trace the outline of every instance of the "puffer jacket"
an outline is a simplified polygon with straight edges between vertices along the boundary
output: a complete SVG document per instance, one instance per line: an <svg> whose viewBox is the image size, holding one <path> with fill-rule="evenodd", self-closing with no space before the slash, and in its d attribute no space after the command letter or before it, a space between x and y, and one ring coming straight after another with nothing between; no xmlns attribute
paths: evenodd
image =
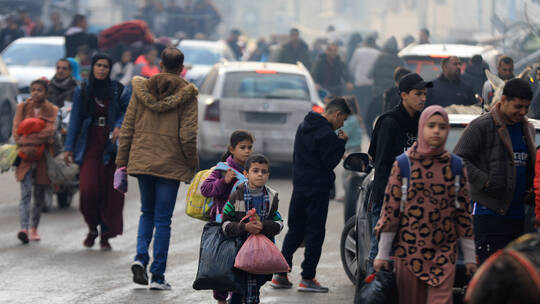
<svg viewBox="0 0 540 304"><path fill-rule="evenodd" d="M455 147L454 152L462 158L467 169L471 191L472 199L477 202L502 215L506 214L514 197L516 174L514 163L514 156L511 139L505 123L501 116L499 102L492 111L477 118L469 124ZM526 189L529 194L524 199L524 203L534 205L532 192L535 160L536 156L534 129L533 125L525 118L522 122L523 132L529 153L527 168L527 182Z"/></svg>
<svg viewBox="0 0 540 304"><path fill-rule="evenodd" d="M197 99L198 91L196 87L177 75L166 73L160 73L147 80L141 77L134 77L132 81L133 89L133 94L122 125L116 163L118 167L127 166L127 172L131 175L145 174L185 182L190 182L198 167L197 144L198 120L198 104Z"/></svg>

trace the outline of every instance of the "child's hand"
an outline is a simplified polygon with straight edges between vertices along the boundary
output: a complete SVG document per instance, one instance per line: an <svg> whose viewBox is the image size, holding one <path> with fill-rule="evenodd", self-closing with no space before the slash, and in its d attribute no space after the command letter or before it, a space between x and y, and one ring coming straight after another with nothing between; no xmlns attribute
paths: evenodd
<svg viewBox="0 0 540 304"><path fill-rule="evenodd" d="M230 184L235 177L235 174L233 170L229 168L226 173L224 179L226 184Z"/></svg>
<svg viewBox="0 0 540 304"><path fill-rule="evenodd" d="M470 277L474 275L474 274L477 270L477 265L475 263L465 264L466 268L466 275Z"/></svg>
<svg viewBox="0 0 540 304"><path fill-rule="evenodd" d="M259 234L263 227L262 222L258 221L250 221L249 223L245 224L245 230L249 233L254 235Z"/></svg>

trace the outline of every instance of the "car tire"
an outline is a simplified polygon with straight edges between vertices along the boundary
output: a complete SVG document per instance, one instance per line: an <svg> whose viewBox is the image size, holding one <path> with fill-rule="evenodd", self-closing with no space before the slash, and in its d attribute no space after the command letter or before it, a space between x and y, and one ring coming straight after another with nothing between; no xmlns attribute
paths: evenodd
<svg viewBox="0 0 540 304"><path fill-rule="evenodd" d="M356 223L356 217L353 216L347 220L344 227L341 235L340 248L341 258L344 269L347 276L354 285L357 281L357 276L358 264L357 260Z"/></svg>
<svg viewBox="0 0 540 304"><path fill-rule="evenodd" d="M6 100L1 103L0 108L0 143L4 143L8 141L11 136L12 132L13 116L13 111L11 107L11 105L9 101Z"/></svg>

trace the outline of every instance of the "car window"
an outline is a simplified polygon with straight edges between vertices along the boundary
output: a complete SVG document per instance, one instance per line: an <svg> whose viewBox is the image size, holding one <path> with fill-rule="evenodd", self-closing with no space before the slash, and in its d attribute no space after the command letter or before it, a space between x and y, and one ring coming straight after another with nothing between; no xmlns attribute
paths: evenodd
<svg viewBox="0 0 540 304"><path fill-rule="evenodd" d="M441 64L442 58L437 58L425 56L426 57L414 56L408 57L406 56L402 58L406 64L406 68L413 72L417 73L421 76L426 80L433 80L439 77L442 71ZM462 67L462 72L465 70L468 59L461 58Z"/></svg>
<svg viewBox="0 0 540 304"><path fill-rule="evenodd" d="M210 95L213 93L214 88L218 75L218 69L216 68L212 68L205 78L201 86L200 87L200 92L201 94Z"/></svg>
<svg viewBox="0 0 540 304"><path fill-rule="evenodd" d="M1 53L6 65L10 66L14 65L21 66L29 66L54 67L58 59L62 58L64 55L64 46L62 45L27 43L13 43Z"/></svg>
<svg viewBox="0 0 540 304"><path fill-rule="evenodd" d="M179 48L184 55L184 60L185 64L198 65L213 65L220 60L221 56L217 49L213 49L201 47L189 46L184 46L180 45Z"/></svg>
<svg viewBox="0 0 540 304"><path fill-rule="evenodd" d="M305 75L271 72L265 71L257 72L228 72L225 77L225 82L222 94L224 98L266 98L306 100L310 101L309 91Z"/></svg>
<svg viewBox="0 0 540 304"><path fill-rule="evenodd" d="M450 152L453 152L455 147L461 136L465 128L465 126L451 126L446 144L446 150Z"/></svg>

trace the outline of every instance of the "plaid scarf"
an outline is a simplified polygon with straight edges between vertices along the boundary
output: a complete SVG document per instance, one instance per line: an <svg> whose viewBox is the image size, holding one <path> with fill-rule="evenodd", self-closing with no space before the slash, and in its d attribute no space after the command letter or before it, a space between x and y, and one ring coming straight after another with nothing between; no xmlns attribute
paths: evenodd
<svg viewBox="0 0 540 304"><path fill-rule="evenodd" d="M257 212L262 222L262 220L266 219L267 215L268 210L269 212L270 206L270 200L268 192L266 186L263 186L263 195L264 195L262 207L259 211L258 209ZM254 207L253 202L253 196L250 191L249 188L248 182L244 182L244 199L246 206L246 212L253 208Z"/></svg>

